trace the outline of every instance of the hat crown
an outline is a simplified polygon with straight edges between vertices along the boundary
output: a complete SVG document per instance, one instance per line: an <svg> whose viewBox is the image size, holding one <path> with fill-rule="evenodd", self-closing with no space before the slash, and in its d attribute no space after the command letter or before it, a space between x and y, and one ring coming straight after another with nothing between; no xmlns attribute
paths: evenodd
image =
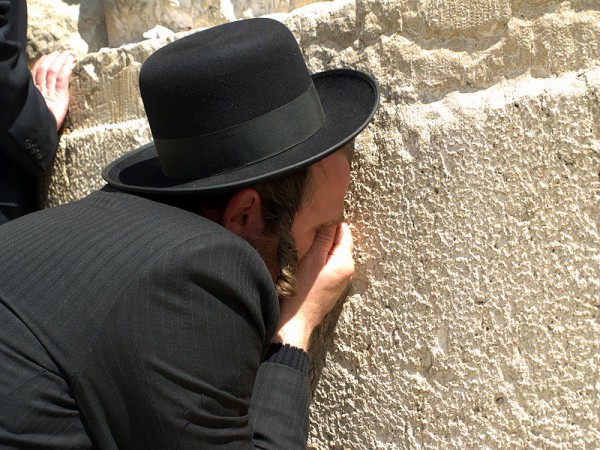
<svg viewBox="0 0 600 450"><path fill-rule="evenodd" d="M253 120L290 102L306 91L313 84L300 49L293 35L283 24L271 19L252 19L222 25L184 37L158 50L146 60L140 73L140 89L151 130L155 139L178 139L214 133Z"/></svg>
<svg viewBox="0 0 600 450"><path fill-rule="evenodd" d="M377 84L370 75L351 69L335 69L310 75L301 51L292 33L281 23L271 19L250 19L232 22L186 36L163 47L148 58L140 71L140 90L154 140L110 163L103 171L102 176L112 186L129 191L165 195L202 195L236 189L285 175L324 158L355 137L372 118L378 103L379 95Z"/></svg>

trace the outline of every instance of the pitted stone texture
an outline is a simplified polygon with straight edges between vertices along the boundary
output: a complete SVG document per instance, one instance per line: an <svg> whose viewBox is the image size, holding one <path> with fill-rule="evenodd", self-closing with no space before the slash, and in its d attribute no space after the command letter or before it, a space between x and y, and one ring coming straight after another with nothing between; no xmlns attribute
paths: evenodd
<svg viewBox="0 0 600 450"><path fill-rule="evenodd" d="M429 10L426 15L414 1L364 0L357 3L357 17L359 36L356 49L362 53L361 57L383 82L384 94L391 102L408 103L415 101L432 102L453 91L468 92L487 88L506 79L510 79L528 71L537 77L545 77L598 65L600 61L600 23L598 7L574 11L565 1L559 5L553 2L522 2L512 9L512 18L506 19L506 8L492 20L496 24L485 37L472 32L480 27L475 13L445 26L433 27L427 17L443 17L447 8L438 5L439 10ZM482 0L471 3L467 10L489 2ZM429 1L431 8L437 3Z"/></svg>
<svg viewBox="0 0 600 450"><path fill-rule="evenodd" d="M354 227L358 271L355 275L354 291L341 311L328 360L322 372L312 408L311 445L316 448L554 448L595 448L600 441L599 344L600 271L598 222L600 215L600 69L549 80L525 78L475 93L453 93L439 102L398 107L384 104L374 126L358 143L359 150L348 205L348 218Z"/></svg>
<svg viewBox="0 0 600 450"><path fill-rule="evenodd" d="M141 146L151 141L151 135L146 119L140 119L121 123L103 125L63 134L60 141L54 164L47 177L42 182L48 195L44 200L46 208L55 206L79 199L102 187L105 183L101 176L101 172L106 165L126 152Z"/></svg>
<svg viewBox="0 0 600 450"><path fill-rule="evenodd" d="M281 13L287 13L309 4L312 4L320 0L231 0L236 19L250 18L263 16L268 14ZM325 1L332 1L330 0L322 0Z"/></svg>
<svg viewBox="0 0 600 450"><path fill-rule="evenodd" d="M72 50L79 56L85 55L89 51L89 46L79 33L77 26L80 9L79 4L69 4L61 1L45 0L33 0L28 2L27 13L28 18L27 39L27 55L32 63L44 54L57 50Z"/></svg>
<svg viewBox="0 0 600 450"><path fill-rule="evenodd" d="M359 55L356 50L355 43L357 38L356 19L356 3L352 0L335 0L331 2L324 2L308 5L287 15L273 16L280 20L292 30L304 53L309 68L313 73L342 66L349 67L355 66Z"/></svg>
<svg viewBox="0 0 600 450"><path fill-rule="evenodd" d="M194 28L213 26L219 24L244 18L258 17L266 14L281 13L286 13L304 5L315 2L312 0L174 0L103 0L109 44L112 47L143 40L143 33L157 25L161 25L177 33Z"/></svg>
<svg viewBox="0 0 600 450"><path fill-rule="evenodd" d="M86 0L83 6L76 2L67 2L59 0L31 0L27 1L28 9L28 42L27 55L32 63L42 55L57 50L72 50L77 56L82 56L91 51L95 51L105 44L106 38L106 32L102 28L103 18L98 16L102 11L95 9L99 0Z"/></svg>
<svg viewBox="0 0 600 450"><path fill-rule="evenodd" d="M417 15L433 35L437 38L447 35L451 36L455 34L466 36L486 37L495 35L499 28L505 25L512 16L510 0L476 0L468 2L461 0L426 0L419 2L417 9Z"/></svg>

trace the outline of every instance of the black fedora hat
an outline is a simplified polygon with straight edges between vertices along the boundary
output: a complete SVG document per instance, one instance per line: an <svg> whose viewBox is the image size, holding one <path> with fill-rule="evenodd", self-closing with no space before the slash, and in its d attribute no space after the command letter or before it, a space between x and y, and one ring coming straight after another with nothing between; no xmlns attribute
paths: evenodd
<svg viewBox="0 0 600 450"><path fill-rule="evenodd" d="M239 188L277 177L320 160L353 139L371 120L378 105L379 95L377 84L370 75L356 70L338 69L310 75L297 42L291 32L280 22L269 19L250 19L225 24L184 37L159 49L144 62L140 74L140 90L154 141L128 153L107 166L101 174L109 184L120 189L142 193L165 194L190 194L213 193Z"/></svg>

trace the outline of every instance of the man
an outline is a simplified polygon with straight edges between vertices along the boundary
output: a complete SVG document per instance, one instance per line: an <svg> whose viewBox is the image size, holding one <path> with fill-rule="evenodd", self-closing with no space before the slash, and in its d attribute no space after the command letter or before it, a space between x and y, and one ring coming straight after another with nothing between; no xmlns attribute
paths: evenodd
<svg viewBox="0 0 600 450"><path fill-rule="evenodd" d="M279 21L255 19L223 25L185 37L158 50L142 65L140 87L154 141L114 161L102 172L109 185L79 202L39 212L0 227L0 445L21 448L252 448L288 449L305 447L308 433L307 350L312 332L346 289L353 271L351 234L343 219L344 194L349 184L349 153L352 140L371 120L378 102L378 87L368 75L352 70L333 70L310 76L293 35Z"/></svg>
<svg viewBox="0 0 600 450"><path fill-rule="evenodd" d="M25 0L0 1L0 224L38 209L37 200L37 177L47 170L54 157L57 148L58 134L68 109L69 97L68 87L74 60L73 55L69 52L54 52L41 57L30 72L27 66L26 47L27 7Z"/></svg>

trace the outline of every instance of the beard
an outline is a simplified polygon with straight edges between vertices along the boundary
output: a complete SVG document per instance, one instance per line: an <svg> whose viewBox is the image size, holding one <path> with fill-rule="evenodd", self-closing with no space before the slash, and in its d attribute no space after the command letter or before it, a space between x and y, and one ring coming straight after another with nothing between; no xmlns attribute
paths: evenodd
<svg viewBox="0 0 600 450"><path fill-rule="evenodd" d="M247 236L243 238L252 245L251 246L255 248L263 260L269 272L274 283L276 283L280 274L280 269L278 261L278 246L279 240L274 236L267 233L262 233L259 235Z"/></svg>
<svg viewBox="0 0 600 450"><path fill-rule="evenodd" d="M296 294L297 288L296 272L298 264L295 242L291 234L277 237L274 233L268 233L264 232L260 233L242 237L255 248L263 260L269 272L274 283L277 294L280 299L288 298Z"/></svg>

